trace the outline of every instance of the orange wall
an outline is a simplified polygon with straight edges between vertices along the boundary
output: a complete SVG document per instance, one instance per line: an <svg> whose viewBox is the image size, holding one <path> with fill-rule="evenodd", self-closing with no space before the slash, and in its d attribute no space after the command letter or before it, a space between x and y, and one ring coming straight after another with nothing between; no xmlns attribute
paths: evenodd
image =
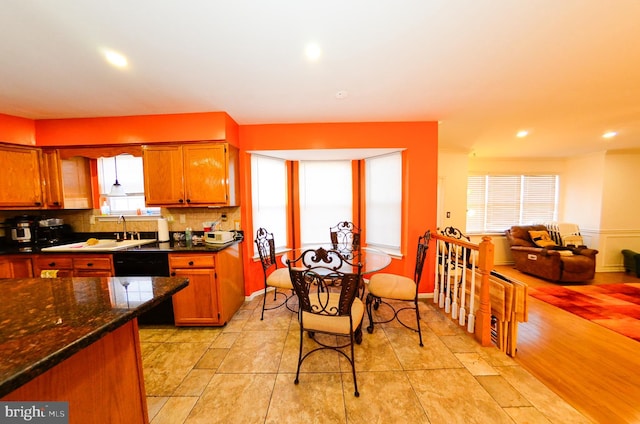
<svg viewBox="0 0 640 424"><path fill-rule="evenodd" d="M205 113L40 120L36 121L0 114L0 141L41 146L126 144L170 141L225 140L240 148L242 226L245 231L244 258L251 259L253 238L250 215L251 208L250 163L248 150L365 148L402 148L405 167L404 183L405 189L403 212L402 249L406 256L401 260L394 260L385 271L412 276L417 238L427 229L435 230L436 216L437 166L437 122L328 123L252 125L239 126L226 112L209 112ZM259 263L245 259L246 294L250 294L263 288L262 271ZM421 288L422 292L433 291L433 259L429 259Z"/></svg>
<svg viewBox="0 0 640 424"><path fill-rule="evenodd" d="M0 142L4 142L25 145L35 145L35 124L34 120L2 114L0 114Z"/></svg>
<svg viewBox="0 0 640 424"><path fill-rule="evenodd" d="M233 145L237 145L237 124L226 112L209 112L203 113L156 115L86 118L58 119L39 120L35 122L37 146L84 145L128 144L170 141L227 140L227 131L229 131L228 141Z"/></svg>
<svg viewBox="0 0 640 424"><path fill-rule="evenodd" d="M403 210L402 251L406 254L402 260L393 260L391 265L384 270L412 277L418 236L428 229L435 231L437 186L437 122L383 122L381 123L331 123L250 125L240 126L240 148L242 152L257 150L279 150L356 148L404 148L405 173L404 178L405 190ZM243 156L245 166L241 167L243 174L242 210L245 233L245 258L251 258L254 231L251 225L250 214L251 207L249 153ZM247 295L264 287L261 267L257 261L245 261L245 282ZM429 292L433 290L433 258L427 264L420 291Z"/></svg>

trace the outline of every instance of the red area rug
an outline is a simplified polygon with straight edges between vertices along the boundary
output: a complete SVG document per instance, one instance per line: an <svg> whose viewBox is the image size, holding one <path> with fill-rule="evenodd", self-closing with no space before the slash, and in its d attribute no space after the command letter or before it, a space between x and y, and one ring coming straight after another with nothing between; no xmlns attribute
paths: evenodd
<svg viewBox="0 0 640 424"><path fill-rule="evenodd" d="M612 284L577 286L548 286L528 289L531 296L598 324L640 342L640 283L630 283L628 284Z"/></svg>

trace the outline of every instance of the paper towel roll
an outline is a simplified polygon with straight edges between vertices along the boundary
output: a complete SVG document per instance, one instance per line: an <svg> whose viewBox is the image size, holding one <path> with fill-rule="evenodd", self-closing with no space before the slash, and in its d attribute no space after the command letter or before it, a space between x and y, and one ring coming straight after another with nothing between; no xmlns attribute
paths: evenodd
<svg viewBox="0 0 640 424"><path fill-rule="evenodd" d="M160 218L159 220L158 218L158 241L161 242L165 242L169 241L168 221L164 218Z"/></svg>

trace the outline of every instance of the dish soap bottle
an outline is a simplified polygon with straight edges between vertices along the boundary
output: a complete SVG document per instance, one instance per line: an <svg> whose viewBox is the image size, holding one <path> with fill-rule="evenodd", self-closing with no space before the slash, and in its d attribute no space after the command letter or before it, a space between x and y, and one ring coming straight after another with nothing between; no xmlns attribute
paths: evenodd
<svg viewBox="0 0 640 424"><path fill-rule="evenodd" d="M102 205L101 208L101 214L104 215L109 215L110 213L110 208L106 200L105 200Z"/></svg>
<svg viewBox="0 0 640 424"><path fill-rule="evenodd" d="M192 231L191 227L187 227L185 230L185 236L186 246L188 247L192 247Z"/></svg>

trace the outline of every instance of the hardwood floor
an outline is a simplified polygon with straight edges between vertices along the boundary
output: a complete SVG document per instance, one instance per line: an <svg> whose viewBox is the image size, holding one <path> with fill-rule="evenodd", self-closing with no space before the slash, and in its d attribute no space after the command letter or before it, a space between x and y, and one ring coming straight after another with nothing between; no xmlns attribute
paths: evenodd
<svg viewBox="0 0 640 424"><path fill-rule="evenodd" d="M515 359L521 366L529 371L566 401L595 422L608 424L621 423L640 423L640 343L529 296L529 320L519 326L518 349ZM600 284L634 282L639 283L640 279L623 273L597 273L595 279L584 284ZM496 270L506 275L527 283L531 287L535 287L554 284L519 272L510 266L497 266Z"/></svg>

